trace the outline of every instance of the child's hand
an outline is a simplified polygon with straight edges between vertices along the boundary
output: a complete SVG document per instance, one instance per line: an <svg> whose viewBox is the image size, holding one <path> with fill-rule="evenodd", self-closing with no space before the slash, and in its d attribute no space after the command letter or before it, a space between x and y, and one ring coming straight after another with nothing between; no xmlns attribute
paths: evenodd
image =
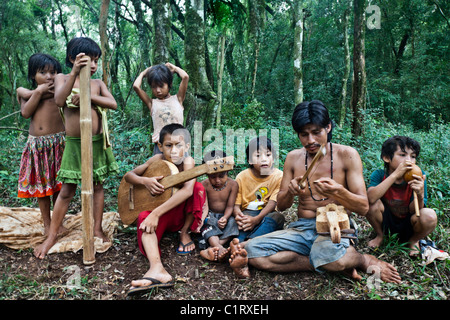
<svg viewBox="0 0 450 320"><path fill-rule="evenodd" d="M150 233L154 233L155 232L159 222L159 218L158 215L152 213L148 215L140 225L139 228L141 230L144 232Z"/></svg>
<svg viewBox="0 0 450 320"><path fill-rule="evenodd" d="M408 182L408 183L414 191L415 191L417 195L421 196L422 199L424 195L424 181L426 177L424 176L413 175L412 176L414 179Z"/></svg>
<svg viewBox="0 0 450 320"><path fill-rule="evenodd" d="M172 73L175 73L176 71L176 66L168 62L165 64Z"/></svg>
<svg viewBox="0 0 450 320"><path fill-rule="evenodd" d="M240 230L247 231L253 230L255 226L259 224L260 220L258 216L254 217L247 215L245 215L241 212L237 214L235 218L238 225L238 229Z"/></svg>
<svg viewBox="0 0 450 320"><path fill-rule="evenodd" d="M143 183L148 190L149 190L152 195L158 195L163 193L164 191L164 186L158 182L160 180L164 177L162 176L159 176L155 177L150 177L152 178L143 177Z"/></svg>
<svg viewBox="0 0 450 320"><path fill-rule="evenodd" d="M404 175L407 171L412 169L412 163L409 161L405 161L401 163L400 163L396 169L393 174L394 174L397 179L403 178Z"/></svg>
<svg viewBox="0 0 450 320"><path fill-rule="evenodd" d="M84 54L86 53L79 53L76 57L74 62L73 63L72 72L74 75L78 75L79 74L82 67L86 66L88 61L89 57Z"/></svg>
<svg viewBox="0 0 450 320"><path fill-rule="evenodd" d="M227 223L227 218L223 217L221 217L218 221L218 226L220 229L224 229Z"/></svg>
<svg viewBox="0 0 450 320"><path fill-rule="evenodd" d="M78 94L73 94L71 100L72 104L74 104L76 106L80 106L80 95Z"/></svg>
<svg viewBox="0 0 450 320"><path fill-rule="evenodd" d="M41 94L50 93L54 94L54 83L52 82L45 82L47 83L43 83L37 86L36 90L40 92Z"/></svg>

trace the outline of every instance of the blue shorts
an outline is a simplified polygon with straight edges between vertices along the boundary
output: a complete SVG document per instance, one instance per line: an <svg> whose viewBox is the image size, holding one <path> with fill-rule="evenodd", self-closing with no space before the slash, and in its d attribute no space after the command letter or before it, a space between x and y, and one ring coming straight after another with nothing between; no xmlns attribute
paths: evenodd
<svg viewBox="0 0 450 320"><path fill-rule="evenodd" d="M344 256L350 244L349 239L341 238L341 242L336 244L332 242L330 237L318 235L316 229L316 218L306 219L301 218L297 221L290 223L287 229L276 231L250 240L245 246L249 258L253 258L270 256L282 251L292 251L303 256L309 256L311 265L318 271L324 271L320 267L338 260Z"/></svg>

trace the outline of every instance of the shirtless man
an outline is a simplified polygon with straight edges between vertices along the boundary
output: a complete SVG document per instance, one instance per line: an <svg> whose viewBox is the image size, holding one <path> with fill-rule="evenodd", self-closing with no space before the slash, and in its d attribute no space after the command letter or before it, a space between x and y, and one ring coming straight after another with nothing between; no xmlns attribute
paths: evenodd
<svg viewBox="0 0 450 320"><path fill-rule="evenodd" d="M292 206L295 196L299 196L298 221L291 223L287 229L278 231L253 239L246 244L245 249L240 248L232 249L231 256L245 270L247 261L252 266L262 270L278 272L290 272L320 270L346 273L356 280L360 280L361 276L357 272L357 268L366 272L371 269L379 268L382 281L400 283L401 279L395 267L370 255L358 253L350 244L349 239L342 238L340 243L334 244L329 237L317 235L315 228L316 209L332 202L344 206L348 211L365 216L369 208L360 157L356 150L347 146L331 143L332 123L327 110L322 102L315 100L310 102L303 102L295 108L292 120L293 127L303 145L302 149L292 151L287 155L279 194L277 200L279 210L283 211ZM326 144L326 154L318 163L308 178L305 188L300 188L299 182L322 144Z"/></svg>

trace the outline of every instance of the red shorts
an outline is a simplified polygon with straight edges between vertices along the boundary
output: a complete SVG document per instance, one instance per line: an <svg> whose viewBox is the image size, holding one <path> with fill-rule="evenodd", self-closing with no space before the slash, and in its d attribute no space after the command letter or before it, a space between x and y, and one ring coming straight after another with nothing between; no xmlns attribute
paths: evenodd
<svg viewBox="0 0 450 320"><path fill-rule="evenodd" d="M193 191L193 195L184 202L164 214L160 217L156 231L157 238L159 243L163 235L166 231L171 232L176 232L182 229L185 222L185 215L191 212L194 216L194 220L191 226L191 231L195 231L203 221L202 220L202 210L206 199L204 186L200 182L196 182ZM139 214L137 222L137 231L138 243L140 251L146 256L142 243L142 237L143 231L139 227L144 220L152 211L144 211Z"/></svg>

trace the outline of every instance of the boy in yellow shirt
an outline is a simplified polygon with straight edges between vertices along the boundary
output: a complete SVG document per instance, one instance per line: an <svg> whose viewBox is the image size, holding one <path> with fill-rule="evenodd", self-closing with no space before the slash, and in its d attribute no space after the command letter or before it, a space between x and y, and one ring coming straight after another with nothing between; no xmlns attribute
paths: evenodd
<svg viewBox="0 0 450 320"><path fill-rule="evenodd" d="M239 186L238 194L235 202L234 213L240 232L238 237L241 247L245 247L245 241L258 236L277 230L282 229L284 224L284 216L280 213L276 211L276 203L277 195L279 191L283 173L281 170L273 167L275 155L272 145L271 140L265 137L258 137L251 140L248 145L246 151L247 161L250 167L237 175L235 179Z"/></svg>

